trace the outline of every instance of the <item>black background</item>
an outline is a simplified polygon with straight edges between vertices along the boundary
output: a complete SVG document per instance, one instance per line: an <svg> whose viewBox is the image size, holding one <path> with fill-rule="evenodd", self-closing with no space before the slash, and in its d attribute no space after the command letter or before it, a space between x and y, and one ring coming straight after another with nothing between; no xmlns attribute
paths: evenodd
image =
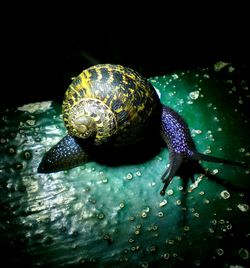
<svg viewBox="0 0 250 268"><path fill-rule="evenodd" d="M135 7L135 3L121 2L108 6L93 1L91 6L66 5L66 11L61 12L62 6L48 7L24 5L5 8L3 13L7 13L1 27L2 59L2 66L1 107L9 107L31 102L50 100L61 102L65 91L70 83L72 77L77 75L84 69L96 63L117 63L129 66L139 71L147 77L165 74L178 70L210 65L220 60L230 62L247 64L249 59L248 22L247 8L241 4L235 5L210 6L205 3L201 6L184 6L180 3L172 7L168 2L160 4L153 3Z"/></svg>

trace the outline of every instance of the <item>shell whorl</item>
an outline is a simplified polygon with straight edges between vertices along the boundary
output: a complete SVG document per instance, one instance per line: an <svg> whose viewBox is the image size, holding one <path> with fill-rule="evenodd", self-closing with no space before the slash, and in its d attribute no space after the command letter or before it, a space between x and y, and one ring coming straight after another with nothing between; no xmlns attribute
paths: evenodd
<svg viewBox="0 0 250 268"><path fill-rule="evenodd" d="M105 64L101 64L89 68L85 70L78 76L73 81L66 92L62 107L65 125L70 135L85 139L92 135L95 135L94 144L98 145L106 143L111 140L114 145L123 145L135 142L143 137L155 118L160 104L159 99L155 91L147 80L131 69L119 65Z"/></svg>
<svg viewBox="0 0 250 268"><path fill-rule="evenodd" d="M101 101L97 99L87 98L82 98L76 103L68 110L64 114L64 121L70 135L75 136L79 138L85 139L89 138L95 134L95 144L99 144L107 142L110 137L116 133L117 129L117 124L116 119L113 112Z"/></svg>

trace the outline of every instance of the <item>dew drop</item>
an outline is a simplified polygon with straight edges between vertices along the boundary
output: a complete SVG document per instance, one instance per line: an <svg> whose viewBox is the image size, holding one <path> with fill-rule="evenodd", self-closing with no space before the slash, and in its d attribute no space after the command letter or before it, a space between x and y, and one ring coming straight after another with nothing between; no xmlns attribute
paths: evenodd
<svg viewBox="0 0 250 268"><path fill-rule="evenodd" d="M159 217L163 217L164 216L163 212L159 212L158 215Z"/></svg>
<svg viewBox="0 0 250 268"><path fill-rule="evenodd" d="M15 166L16 171L17 170L21 170L23 168L23 164L21 163L16 163Z"/></svg>
<svg viewBox="0 0 250 268"><path fill-rule="evenodd" d="M249 206L246 204L238 204L237 208L238 207L242 212L247 212L249 210Z"/></svg>
<svg viewBox="0 0 250 268"><path fill-rule="evenodd" d="M167 200L165 199L161 202L160 202L159 206L162 207L166 205L167 204Z"/></svg>
<svg viewBox="0 0 250 268"><path fill-rule="evenodd" d="M222 256L224 254L224 250L222 248L218 248L217 250L216 248L216 253L220 256Z"/></svg>
<svg viewBox="0 0 250 268"><path fill-rule="evenodd" d="M36 125L35 124L35 120L29 119L31 120L28 120L26 121L27 125L32 126Z"/></svg>
<svg viewBox="0 0 250 268"><path fill-rule="evenodd" d="M120 208L124 208L125 207L125 203L123 202L122 201L119 205Z"/></svg>
<svg viewBox="0 0 250 268"><path fill-rule="evenodd" d="M138 170L135 174L139 177L142 175L140 171Z"/></svg>
<svg viewBox="0 0 250 268"><path fill-rule="evenodd" d="M133 177L132 173L128 173L126 176L127 180L131 180Z"/></svg>
<svg viewBox="0 0 250 268"><path fill-rule="evenodd" d="M171 196L172 194L173 196L173 192L174 193L172 189L170 189L167 191L167 195Z"/></svg>
<svg viewBox="0 0 250 268"><path fill-rule="evenodd" d="M224 199L229 199L230 198L230 194L227 190L223 190L220 194L220 196Z"/></svg>
<svg viewBox="0 0 250 268"><path fill-rule="evenodd" d="M30 151L27 151L23 152L23 158L26 160L30 160L32 157L32 155Z"/></svg>
<svg viewBox="0 0 250 268"><path fill-rule="evenodd" d="M16 153L16 149L13 147L9 147L8 149L8 153L12 155L14 155Z"/></svg>
<svg viewBox="0 0 250 268"><path fill-rule="evenodd" d="M200 266L201 263L200 260L195 260L194 263L196 266Z"/></svg>
<svg viewBox="0 0 250 268"><path fill-rule="evenodd" d="M102 220L102 219L106 218L105 217L104 213L99 213L98 215L98 219Z"/></svg>
<svg viewBox="0 0 250 268"><path fill-rule="evenodd" d="M134 243L135 240L131 238L129 238L128 241L130 243Z"/></svg>
<svg viewBox="0 0 250 268"><path fill-rule="evenodd" d="M170 258L170 254L168 253L164 253L163 256L164 259L168 260Z"/></svg>
<svg viewBox="0 0 250 268"><path fill-rule="evenodd" d="M7 140L5 138L1 138L0 141L1 145L2 144L6 143Z"/></svg>
<svg viewBox="0 0 250 268"><path fill-rule="evenodd" d="M200 92L198 91L194 91L189 93L189 97L194 100L198 99Z"/></svg>
<svg viewBox="0 0 250 268"><path fill-rule="evenodd" d="M240 257L246 260L247 259L249 259L249 251L247 249L243 248L242 247L239 251L239 253Z"/></svg>
<svg viewBox="0 0 250 268"><path fill-rule="evenodd" d="M208 229L210 233L214 233L215 232L213 228L210 228Z"/></svg>
<svg viewBox="0 0 250 268"><path fill-rule="evenodd" d="M148 267L148 263L146 262L142 262L141 265L142 268L147 268Z"/></svg>
<svg viewBox="0 0 250 268"><path fill-rule="evenodd" d="M177 206L181 205L181 200L177 200L176 203L176 205L179 205Z"/></svg>
<svg viewBox="0 0 250 268"><path fill-rule="evenodd" d="M139 235L140 234L140 230L138 229L136 229L134 233L136 234L134 235Z"/></svg>
<svg viewBox="0 0 250 268"><path fill-rule="evenodd" d="M217 224L217 220L213 219L215 220L212 220L212 224L215 225Z"/></svg>
<svg viewBox="0 0 250 268"><path fill-rule="evenodd" d="M214 169L212 172L212 175L214 175L218 173L219 172L218 169Z"/></svg>

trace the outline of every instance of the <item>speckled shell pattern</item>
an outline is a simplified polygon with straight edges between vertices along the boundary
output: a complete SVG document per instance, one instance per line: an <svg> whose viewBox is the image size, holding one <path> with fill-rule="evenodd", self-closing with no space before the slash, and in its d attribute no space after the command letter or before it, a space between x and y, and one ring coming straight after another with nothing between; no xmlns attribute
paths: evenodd
<svg viewBox="0 0 250 268"><path fill-rule="evenodd" d="M144 137L148 130L158 123L160 117L159 114L161 107L160 101L156 92L150 83L143 77L136 72L129 68L118 65L106 64L99 64L85 70L79 75L73 81L66 92L62 107L63 111L63 118L67 129L70 134L74 133L73 129L72 118L77 115L84 114L89 116L94 119L97 127L97 131L94 142L95 145L105 144L109 142L118 146L134 143Z"/></svg>

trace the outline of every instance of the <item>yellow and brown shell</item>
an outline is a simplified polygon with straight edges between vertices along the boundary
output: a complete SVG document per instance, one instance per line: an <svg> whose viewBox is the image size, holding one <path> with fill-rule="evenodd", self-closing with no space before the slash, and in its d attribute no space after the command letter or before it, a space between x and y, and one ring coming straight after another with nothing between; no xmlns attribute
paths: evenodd
<svg viewBox="0 0 250 268"><path fill-rule="evenodd" d="M160 102L155 90L147 80L136 72L129 68L119 65L105 64L101 64L89 68L85 70L78 76L73 81L66 92L62 107L63 111L63 118L69 134L76 137L86 139L94 135L94 144L98 145L107 143L111 141L115 145L124 145L135 142L141 139L148 131L160 118L159 114Z"/></svg>

